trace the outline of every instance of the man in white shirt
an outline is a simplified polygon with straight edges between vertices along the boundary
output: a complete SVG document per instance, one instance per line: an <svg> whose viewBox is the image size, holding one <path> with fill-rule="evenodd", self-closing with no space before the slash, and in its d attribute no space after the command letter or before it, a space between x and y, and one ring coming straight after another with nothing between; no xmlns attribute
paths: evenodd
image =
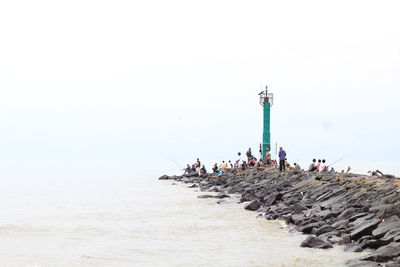
<svg viewBox="0 0 400 267"><path fill-rule="evenodd" d="M238 157L235 164L237 169L238 169L238 171L239 173L242 167L243 160L240 151L238 154Z"/></svg>
<svg viewBox="0 0 400 267"><path fill-rule="evenodd" d="M317 171L321 172L328 171L329 166L327 165L325 159L323 159L321 165L320 163L319 170Z"/></svg>

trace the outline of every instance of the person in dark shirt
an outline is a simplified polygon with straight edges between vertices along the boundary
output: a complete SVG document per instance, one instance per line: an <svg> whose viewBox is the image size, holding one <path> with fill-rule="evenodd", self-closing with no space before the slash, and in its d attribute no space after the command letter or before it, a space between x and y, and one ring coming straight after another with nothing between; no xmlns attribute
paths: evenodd
<svg viewBox="0 0 400 267"><path fill-rule="evenodd" d="M286 154L285 149L284 151L282 147L280 147L279 156L279 165L280 171L284 171L286 169L285 162L286 158Z"/></svg>

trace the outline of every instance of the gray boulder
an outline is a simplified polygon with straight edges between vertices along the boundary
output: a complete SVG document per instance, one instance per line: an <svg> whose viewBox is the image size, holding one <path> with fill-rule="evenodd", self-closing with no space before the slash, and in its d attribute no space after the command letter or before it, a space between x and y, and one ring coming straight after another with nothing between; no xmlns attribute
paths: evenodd
<svg viewBox="0 0 400 267"><path fill-rule="evenodd" d="M400 221L398 217L396 216L394 216L384 220L383 222L378 225L377 229L375 229L372 233L372 234L375 238L379 238L383 237L386 233L393 229L400 228Z"/></svg>
<svg viewBox="0 0 400 267"><path fill-rule="evenodd" d="M302 242L300 246L302 247L315 248L323 249L332 248L332 245L327 242L322 240L318 238L313 236L308 236L307 239Z"/></svg>
<svg viewBox="0 0 400 267"><path fill-rule="evenodd" d="M357 225L355 225L355 227L350 233L351 239L353 240L357 240L366 235L370 235L380 222L380 220L378 219L371 219L373 220L364 221L364 222Z"/></svg>
<svg viewBox="0 0 400 267"><path fill-rule="evenodd" d="M321 227L316 230L315 235L318 236L326 233L335 231L335 228L330 225L325 225Z"/></svg>
<svg viewBox="0 0 400 267"><path fill-rule="evenodd" d="M368 255L361 258L361 260L365 261L386 262L387 262L395 258L400 256L400 244L398 243L392 243L388 245L380 248L374 252Z"/></svg>
<svg viewBox="0 0 400 267"><path fill-rule="evenodd" d="M247 205L245 207L246 210L256 211L261 207L261 203L258 201L256 200Z"/></svg>

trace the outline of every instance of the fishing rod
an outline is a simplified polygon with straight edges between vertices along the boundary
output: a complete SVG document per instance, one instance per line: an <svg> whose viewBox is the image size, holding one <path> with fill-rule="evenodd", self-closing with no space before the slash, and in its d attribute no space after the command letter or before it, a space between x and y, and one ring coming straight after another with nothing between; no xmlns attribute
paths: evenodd
<svg viewBox="0 0 400 267"><path fill-rule="evenodd" d="M328 166L332 167L333 166L344 159L358 151L359 151L359 148L353 151L348 154L347 154L339 159L333 163Z"/></svg>
<svg viewBox="0 0 400 267"><path fill-rule="evenodd" d="M170 161L176 165L179 169L180 170L182 170L182 166L177 160L173 159L172 159L164 154L162 154L162 157Z"/></svg>

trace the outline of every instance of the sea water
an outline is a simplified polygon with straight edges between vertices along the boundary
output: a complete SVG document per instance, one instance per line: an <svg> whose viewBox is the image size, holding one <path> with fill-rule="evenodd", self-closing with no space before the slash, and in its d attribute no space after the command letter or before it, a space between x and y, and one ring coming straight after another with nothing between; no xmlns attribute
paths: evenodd
<svg viewBox="0 0 400 267"><path fill-rule="evenodd" d="M124 164L105 170L104 163L98 164L73 164L69 162L61 164L54 161L48 161L44 164L36 162L25 164L14 162L0 168L0 266L241 266L343 266L348 259L362 256L362 254L344 252L342 247L325 250L302 248L298 245L307 237L291 231L281 222L257 218L257 213L244 210L242 205L232 199L218 204L216 199L198 199L199 190L188 188L188 184L176 184L171 181L160 181L155 177L135 176L134 169L122 168Z"/></svg>

